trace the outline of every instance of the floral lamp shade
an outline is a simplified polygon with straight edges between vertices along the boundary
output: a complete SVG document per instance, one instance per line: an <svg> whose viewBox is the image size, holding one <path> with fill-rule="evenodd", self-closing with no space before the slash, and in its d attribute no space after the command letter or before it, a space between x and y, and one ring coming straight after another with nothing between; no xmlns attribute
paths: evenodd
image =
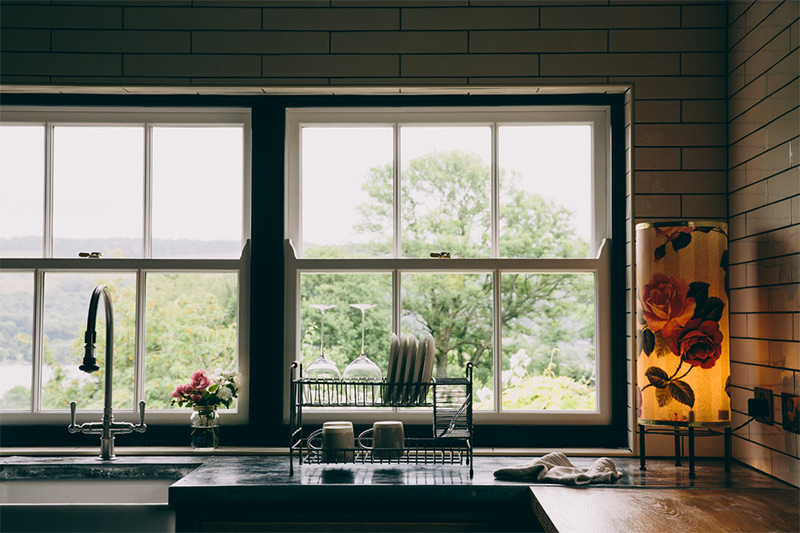
<svg viewBox="0 0 800 533"><path fill-rule="evenodd" d="M730 425L730 362L729 345L727 224L711 221L681 221L662 223L645 223L636 225L637 327L637 418L640 425L668 425L693 427Z"/></svg>

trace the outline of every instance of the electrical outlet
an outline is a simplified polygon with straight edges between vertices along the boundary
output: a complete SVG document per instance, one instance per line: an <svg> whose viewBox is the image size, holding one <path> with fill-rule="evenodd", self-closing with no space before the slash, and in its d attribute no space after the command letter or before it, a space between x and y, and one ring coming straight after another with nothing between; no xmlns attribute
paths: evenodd
<svg viewBox="0 0 800 533"><path fill-rule="evenodd" d="M784 430L796 433L800 433L800 420L799 416L800 406L800 398L796 395L788 393L782 393L781 396L782 403L781 407L782 419L782 425Z"/></svg>
<svg viewBox="0 0 800 533"><path fill-rule="evenodd" d="M773 395L771 389L756 387L754 389L754 398L748 402L749 415L754 417L757 422L769 425L773 425L774 420L773 415Z"/></svg>

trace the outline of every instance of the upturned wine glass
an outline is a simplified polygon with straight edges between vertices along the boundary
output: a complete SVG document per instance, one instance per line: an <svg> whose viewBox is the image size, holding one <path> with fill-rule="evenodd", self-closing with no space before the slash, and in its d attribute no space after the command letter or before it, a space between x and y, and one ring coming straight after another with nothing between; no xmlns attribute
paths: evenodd
<svg viewBox="0 0 800 533"><path fill-rule="evenodd" d="M320 353L318 358L306 367L305 372L305 378L309 380L326 380L337 381L341 379L340 373L335 363L325 357L324 350L324 323L325 311L336 306L328 304L312 304L310 307L321 310L321 322ZM326 390L322 390L319 384L306 386L306 400L310 402L320 402L335 391L333 387L326 387ZM330 400L333 398L326 398Z"/></svg>
<svg viewBox="0 0 800 533"><path fill-rule="evenodd" d="M365 311L370 308L376 307L376 304L350 304L350 306L360 310L362 315L362 343L360 355L346 367L343 376L343 380L352 382L363 383L366 385L359 385L359 384L348 386L348 401L363 405L371 403L378 399L379 393L379 389L365 383L381 382L383 377L380 368L371 360L366 356L365 349Z"/></svg>

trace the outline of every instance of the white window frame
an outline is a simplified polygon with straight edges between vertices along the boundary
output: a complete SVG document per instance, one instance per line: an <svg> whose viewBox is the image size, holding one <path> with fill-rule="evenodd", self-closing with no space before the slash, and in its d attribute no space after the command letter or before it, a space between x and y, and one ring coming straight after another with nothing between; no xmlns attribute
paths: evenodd
<svg viewBox="0 0 800 533"><path fill-rule="evenodd" d="M502 391L500 312L500 274L504 272L524 273L573 272L593 273L596 281L595 318L597 408L593 411L552 410L548 411L502 410L501 394L494 394L494 411L474 410L474 423L481 425L609 425L612 417L611 384L611 250L611 126L609 106L506 106L498 107L312 108L290 108L286 109L285 214L285 338L284 369L298 359L301 345L299 280L302 273L384 272L392 274L393 298L392 331L400 332L400 277L403 272L489 272L494 279L493 312L494 391ZM568 259L520 259L500 258L498 248L499 206L495 192L491 208L493 236L491 258L470 259L456 258L445 261L401 257L399 237L399 187L400 159L399 130L400 126L449 125L486 125L492 128L492 148L491 178L493 191L497 191L499 171L497 127L507 124L587 124L592 126L593 174L593 233L590 244L595 257ZM394 150L393 159L395 196L394 249L393 258L357 259L310 259L302 257L301 130L307 126L336 126L390 126L394 128ZM386 409L342 409L328 410L316 408L303 413L304 419L313 423L330 419L331 415L358 423L368 423L386 416ZM428 423L431 415L400 409L391 415L409 423ZM289 375L287 369L284 381L284 420L289 421Z"/></svg>
<svg viewBox="0 0 800 533"><path fill-rule="evenodd" d="M144 317L146 297L146 274L151 273L236 273L238 282L237 339L236 345L238 370L241 376L241 386L236 409L220 410L226 424L243 424L248 422L249 392L247 388L249 371L250 249L251 219L250 208L251 186L251 112L249 108L53 107L3 106L0 110L3 125L39 125L45 127L44 215L43 256L34 258L0 258L0 272L32 272L34 276L34 294L32 343L33 347L31 380L32 404L29 410L2 410L2 423L11 425L68 424L69 410L48 410L41 407L41 380L43 361L44 273L63 272L81 273L126 272L135 273L137 291L135 336L134 399L131 409L114 409L115 420L138 422L137 404L145 395ZM143 126L145 131L144 158L143 252L141 258L111 258L89 259L52 257L53 224L53 128L57 126L88 126L92 125ZM223 259L160 259L151 257L152 177L152 127L202 126L213 127L235 126L243 128L242 217L241 255L237 258ZM150 425L187 424L189 409L147 409L146 423ZM77 423L100 420L103 409L81 409L81 398L74 398L78 403ZM105 367L98 370L105 375Z"/></svg>

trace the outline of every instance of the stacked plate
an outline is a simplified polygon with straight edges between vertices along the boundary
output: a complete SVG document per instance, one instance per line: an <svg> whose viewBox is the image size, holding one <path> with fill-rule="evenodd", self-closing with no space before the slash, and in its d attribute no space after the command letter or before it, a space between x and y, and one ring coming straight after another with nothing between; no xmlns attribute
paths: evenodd
<svg viewBox="0 0 800 533"><path fill-rule="evenodd" d="M391 341L388 370L386 377L388 382L385 400L388 404L399 405L415 405L424 404L429 389L428 384L431 380L435 361L435 346L433 337L427 333L422 334L418 339L414 336L397 335L393 333Z"/></svg>

